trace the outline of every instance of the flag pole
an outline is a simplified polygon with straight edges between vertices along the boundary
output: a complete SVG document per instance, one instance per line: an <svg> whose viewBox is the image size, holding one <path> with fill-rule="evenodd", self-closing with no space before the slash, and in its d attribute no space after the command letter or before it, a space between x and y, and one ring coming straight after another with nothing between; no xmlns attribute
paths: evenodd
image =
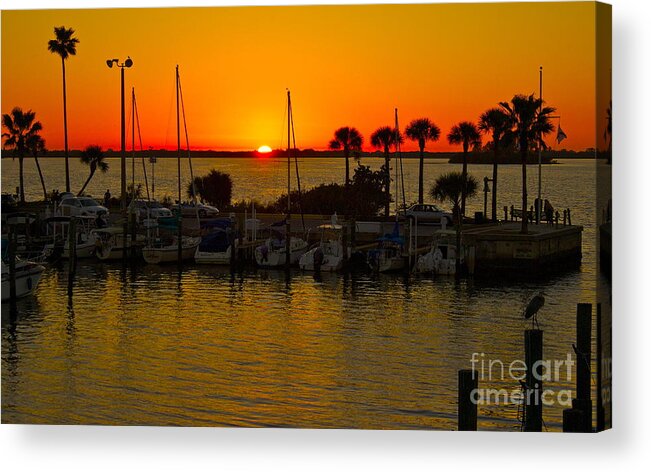
<svg viewBox="0 0 651 472"><path fill-rule="evenodd" d="M541 191L542 163L542 146L540 140L541 136L540 135L538 145L538 196L535 213L536 213L536 224L539 224L541 215L542 207ZM539 73L539 87L540 107L540 111L542 111L542 101L543 93L542 89L543 85L543 68L544 67L540 66Z"/></svg>

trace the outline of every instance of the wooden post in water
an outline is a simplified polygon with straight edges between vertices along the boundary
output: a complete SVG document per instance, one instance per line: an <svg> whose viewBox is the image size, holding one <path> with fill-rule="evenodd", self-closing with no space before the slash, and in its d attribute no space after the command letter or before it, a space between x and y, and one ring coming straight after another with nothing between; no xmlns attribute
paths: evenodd
<svg viewBox="0 0 651 472"><path fill-rule="evenodd" d="M349 248L348 240L349 226L348 228L349 223L345 222L342 226L342 247L344 259L345 262L347 262L349 258L348 257L348 246Z"/></svg>
<svg viewBox="0 0 651 472"><path fill-rule="evenodd" d="M15 230L12 225L8 225L8 248L9 270L10 296L10 302L14 305L17 299L16 280L16 234Z"/></svg>
<svg viewBox="0 0 651 472"><path fill-rule="evenodd" d="M131 256L131 263L135 262L136 258L136 249L135 245L136 239L136 228L137 230L136 221L136 215L135 211L130 213L131 236L130 234L131 242L130 246L131 250L130 258Z"/></svg>
<svg viewBox="0 0 651 472"><path fill-rule="evenodd" d="M470 369L463 369L458 371L458 431L477 431L477 404L473 399L473 395L478 387L478 371Z"/></svg>
<svg viewBox="0 0 651 472"><path fill-rule="evenodd" d="M68 296L70 301L72 299L73 291L73 286L76 269L76 244L77 240L76 235L76 218L71 216L68 228L68 288Z"/></svg>
<svg viewBox="0 0 651 472"><path fill-rule="evenodd" d="M563 432L574 433L583 432L584 416L582 411L578 409L569 408L563 410Z"/></svg>
<svg viewBox="0 0 651 472"><path fill-rule="evenodd" d="M591 379L591 340L592 318L592 304L581 303L577 305L577 342L576 346L577 362L577 380L576 397L572 403L573 408L580 409L583 413L583 432L592 432L592 426Z"/></svg>
<svg viewBox="0 0 651 472"><path fill-rule="evenodd" d="M602 316L601 303L597 304L597 309L596 313L597 319L596 349L597 349L596 355L597 369L597 386L596 390L597 406L596 410L597 418L597 432L605 431L605 411L603 405L603 386L602 382L603 370L603 348L602 344L603 340L602 333Z"/></svg>
<svg viewBox="0 0 651 472"><path fill-rule="evenodd" d="M543 375L541 362L543 357L543 334L542 330L536 329L525 330L525 344L526 386L524 403L525 405L525 422L524 431L531 432L542 432L542 402L541 398L542 388L542 377Z"/></svg>

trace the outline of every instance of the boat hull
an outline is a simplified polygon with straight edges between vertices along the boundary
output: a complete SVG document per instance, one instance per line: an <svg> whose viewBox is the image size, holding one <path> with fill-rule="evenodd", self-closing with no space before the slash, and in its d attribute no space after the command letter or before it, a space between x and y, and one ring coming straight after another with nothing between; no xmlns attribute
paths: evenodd
<svg viewBox="0 0 651 472"><path fill-rule="evenodd" d="M341 270L343 266L343 257L341 256L334 255L321 252L321 256L318 255L320 248L319 246L308 251L299 258L299 266L302 270L311 271L333 272ZM315 258L318 262L319 258L323 261L319 264L315 262Z"/></svg>
<svg viewBox="0 0 651 472"><path fill-rule="evenodd" d="M231 261L231 246L226 251L218 252L210 252L200 251L198 247L193 257L196 263L205 264L229 265Z"/></svg>
<svg viewBox="0 0 651 472"><path fill-rule="evenodd" d="M274 268L286 266L286 251L284 247L272 248L268 241L266 244L256 248L255 253L255 257L257 265L264 268ZM308 249L306 241L296 238L292 238L290 249L290 265L294 265L297 264L300 258Z"/></svg>
<svg viewBox="0 0 651 472"><path fill-rule="evenodd" d="M171 244L160 247L144 247L142 250L142 254L145 261L150 264L160 264L178 262L178 244ZM195 238L191 240L183 243L181 253L181 261L193 260L198 246L201 239Z"/></svg>
<svg viewBox="0 0 651 472"><path fill-rule="evenodd" d="M29 262L18 262L16 269L16 277L15 281L16 289L16 298L26 297L34 292L40 280L41 275L45 268L42 265ZM2 302L8 301L11 295L11 291L8 267L6 271L3 263L2 281L1 284L1 298Z"/></svg>

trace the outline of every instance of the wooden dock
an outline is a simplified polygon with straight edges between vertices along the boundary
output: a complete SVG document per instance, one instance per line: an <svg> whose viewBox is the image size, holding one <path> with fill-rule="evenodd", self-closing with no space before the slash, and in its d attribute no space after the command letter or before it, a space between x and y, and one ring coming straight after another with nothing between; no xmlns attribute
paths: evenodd
<svg viewBox="0 0 651 472"><path fill-rule="evenodd" d="M465 227L463 233L463 242L467 249L466 260L470 274L490 275L496 272L518 274L528 273L532 275L567 268L578 267L582 257L582 226L545 224L529 224L528 234L520 234L521 223L509 222L508 223L485 225L477 225Z"/></svg>

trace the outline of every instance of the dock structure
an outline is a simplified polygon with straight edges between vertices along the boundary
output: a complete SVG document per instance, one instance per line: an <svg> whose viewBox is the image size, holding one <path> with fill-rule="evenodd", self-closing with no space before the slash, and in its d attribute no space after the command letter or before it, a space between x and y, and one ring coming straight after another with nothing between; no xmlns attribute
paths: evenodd
<svg viewBox="0 0 651 472"><path fill-rule="evenodd" d="M469 273L479 275L493 274L497 272L521 274L526 272L536 274L572 267L578 267L582 257L582 226L543 224L536 225L530 224L528 234L521 234L521 224L508 222L496 225L475 225L465 227L463 231L463 243L467 251L466 261Z"/></svg>

